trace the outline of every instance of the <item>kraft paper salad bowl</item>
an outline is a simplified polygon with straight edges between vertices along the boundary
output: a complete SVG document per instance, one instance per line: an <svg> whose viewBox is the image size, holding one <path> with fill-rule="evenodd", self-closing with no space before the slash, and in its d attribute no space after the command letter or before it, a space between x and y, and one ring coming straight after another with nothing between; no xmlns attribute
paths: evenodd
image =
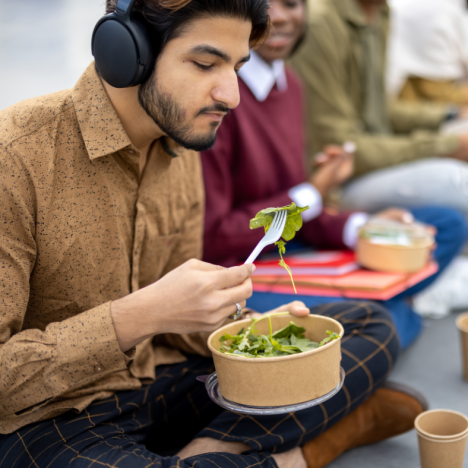
<svg viewBox="0 0 468 468"><path fill-rule="evenodd" d="M434 236L425 225L417 223L406 225L396 222L384 220L376 220L367 223L359 230L359 234L356 251L357 262L368 269L385 272L400 273L411 273L419 271L426 266L431 257L431 251L434 244Z"/></svg>
<svg viewBox="0 0 468 468"><path fill-rule="evenodd" d="M340 382L341 341L344 331L342 325L337 321L328 317L313 315L302 317L296 317L289 315L271 316L273 332L288 326L292 320L297 326L305 328L305 338L318 342L324 339L328 330L336 333L341 337L318 348L301 353L286 356L253 358L224 354L218 350L221 345L220 338L226 333L234 335L251 325L251 319L230 323L212 333L208 339L208 345L213 357L220 391L224 398L232 402L250 406L270 407L291 405L309 401L325 395L335 389ZM255 324L255 328L260 334L269 335L268 318Z"/></svg>

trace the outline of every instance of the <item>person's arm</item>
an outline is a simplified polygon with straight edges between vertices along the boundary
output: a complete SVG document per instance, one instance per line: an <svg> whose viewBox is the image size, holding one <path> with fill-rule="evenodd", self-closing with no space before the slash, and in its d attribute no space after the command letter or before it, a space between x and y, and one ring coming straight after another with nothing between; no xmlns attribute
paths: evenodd
<svg viewBox="0 0 468 468"><path fill-rule="evenodd" d="M425 130L437 132L442 124L447 120L449 116L453 111L453 105L436 103L418 103L408 102L398 99L391 99L389 102L389 115L392 127L396 133L401 134L410 133L415 130Z"/></svg>
<svg viewBox="0 0 468 468"><path fill-rule="evenodd" d="M318 249L348 249L351 247L345 242L346 238L345 234L348 221L354 214L350 212L341 212L331 209L325 208L318 217L304 223L302 228L297 234L297 238L305 242L311 246Z"/></svg>
<svg viewBox="0 0 468 468"><path fill-rule="evenodd" d="M205 182L206 198L206 207L204 241L204 260L221 265L232 265L246 258L264 235L264 231L260 229L250 230L249 225L250 220L260 211L268 207L281 207L291 203L290 189L279 190L272 196L234 206L234 191L242 188L233 186L231 170L231 164L235 156L235 145L230 128L225 121L218 131L217 142L214 148L203 153L202 156L203 174ZM321 209L321 199L317 197L320 204L318 212L314 203L313 212L315 217Z"/></svg>
<svg viewBox="0 0 468 468"><path fill-rule="evenodd" d="M366 133L356 108L360 103L354 103L348 91L350 80L360 78L349 76L346 64L347 57L343 53L343 41L348 40L343 25L328 18L321 18L319 22L314 22L310 27L306 38L291 63L303 79L308 117L307 122L307 132L309 139L309 158L327 144L342 144L346 141L353 141L357 148L355 159L355 177L370 171L428 157L447 155L454 152L459 146L459 137L427 132L416 132L408 136L372 135Z"/></svg>
<svg viewBox="0 0 468 468"><path fill-rule="evenodd" d="M405 102L422 102L427 101L433 103L448 104L460 106L465 106L468 102L468 89L466 84L461 84L453 80L433 80L421 77L412 76L408 77L399 95L398 100Z"/></svg>
<svg viewBox="0 0 468 468"><path fill-rule="evenodd" d="M180 334L215 331L235 309L235 302L243 305L252 292L250 276L253 271L253 264L228 270L196 260L189 260L154 283L123 298L97 306L65 320L48 324L44 329L22 329L25 318L30 291L29 282L38 256L35 240L35 210L34 185L18 157L12 157L0 145L0 262L0 418L5 418L47 402L65 393L100 379L105 375L126 369L133 355L135 346L152 336L168 333Z"/></svg>
<svg viewBox="0 0 468 468"><path fill-rule="evenodd" d="M43 329L32 329L22 330L30 292L29 281L37 259L35 236L35 188L20 159L10 154L0 144L0 358L0 419L45 402L75 388L85 385L110 373L125 369L132 355L132 350L126 355L120 350L114 329L109 303L102 304L64 321L50 324Z"/></svg>
<svg viewBox="0 0 468 468"><path fill-rule="evenodd" d="M227 269L200 261L202 250L202 241L204 210L204 190L199 154L188 154L180 163L184 165L182 170L192 176L185 189L186 195L190 201L191 207L177 236L171 249L171 254L162 273L161 279L128 296L113 302L111 309L120 346L124 350L136 345L144 339L151 337L154 345L170 347L187 353L210 356L206 341L209 334L224 324L228 316L236 311L236 302L245 307L245 301L251 294L251 283L249 277L253 270L252 265ZM157 250L161 246L154 246Z"/></svg>

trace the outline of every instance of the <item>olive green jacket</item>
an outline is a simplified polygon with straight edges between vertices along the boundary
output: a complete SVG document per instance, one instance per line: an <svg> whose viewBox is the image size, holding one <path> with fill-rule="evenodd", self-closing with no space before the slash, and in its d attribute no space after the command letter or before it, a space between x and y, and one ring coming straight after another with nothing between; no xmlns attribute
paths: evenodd
<svg viewBox="0 0 468 468"><path fill-rule="evenodd" d="M364 15L354 0L321 0L321 7L309 14L309 27L305 39L292 59L291 64L303 79L307 111L308 152L311 157L327 144L341 144L348 140L357 144L355 177L371 171L423 158L448 155L458 147L458 137L438 134L437 130L447 115L447 106L434 104L418 105L396 102L388 103L386 111L393 132L385 134L371 133L364 122L365 93L363 78L365 66L361 34L367 25ZM385 55L389 20L389 8L385 6L380 9L379 27L381 54ZM376 71L384 81L385 72L384 67L385 60L381 60L382 68Z"/></svg>

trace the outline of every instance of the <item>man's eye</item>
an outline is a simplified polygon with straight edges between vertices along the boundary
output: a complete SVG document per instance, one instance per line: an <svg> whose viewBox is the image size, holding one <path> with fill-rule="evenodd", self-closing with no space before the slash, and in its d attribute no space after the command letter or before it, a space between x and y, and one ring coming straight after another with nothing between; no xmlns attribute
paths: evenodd
<svg viewBox="0 0 468 468"><path fill-rule="evenodd" d="M289 1L285 2L285 3L288 8L296 8L299 4L299 2L297 1Z"/></svg>
<svg viewBox="0 0 468 468"><path fill-rule="evenodd" d="M197 62L194 62L195 65L199 68L203 70L207 70L211 69L213 65L204 65Z"/></svg>

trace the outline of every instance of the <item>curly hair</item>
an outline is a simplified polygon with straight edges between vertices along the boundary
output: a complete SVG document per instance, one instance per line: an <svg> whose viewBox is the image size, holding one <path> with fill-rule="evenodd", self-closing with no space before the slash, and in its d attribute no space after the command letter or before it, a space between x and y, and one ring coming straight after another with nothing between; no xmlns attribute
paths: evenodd
<svg viewBox="0 0 468 468"><path fill-rule="evenodd" d="M268 0L136 0L133 14L143 19L149 26L150 31L157 46L156 56L160 54L167 42L179 36L187 25L198 18L209 16L231 17L251 21L252 25L250 40L250 46L254 47L259 44L267 37L269 29ZM106 14L114 12L118 0L106 0Z"/></svg>

